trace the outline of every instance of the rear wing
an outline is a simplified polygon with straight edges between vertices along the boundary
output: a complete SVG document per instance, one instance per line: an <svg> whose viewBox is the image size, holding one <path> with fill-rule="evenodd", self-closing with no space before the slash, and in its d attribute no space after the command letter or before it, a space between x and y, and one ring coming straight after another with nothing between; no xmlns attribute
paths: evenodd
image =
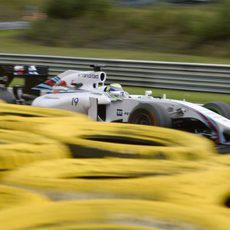
<svg viewBox="0 0 230 230"><path fill-rule="evenodd" d="M24 87L24 93L30 94L34 94L34 91L31 89L36 85L41 83L48 79L49 75L49 70L48 66L38 65L33 65L25 64L27 65L19 64L0 64L0 86L9 87L14 78L21 78L25 79L23 89Z"/></svg>

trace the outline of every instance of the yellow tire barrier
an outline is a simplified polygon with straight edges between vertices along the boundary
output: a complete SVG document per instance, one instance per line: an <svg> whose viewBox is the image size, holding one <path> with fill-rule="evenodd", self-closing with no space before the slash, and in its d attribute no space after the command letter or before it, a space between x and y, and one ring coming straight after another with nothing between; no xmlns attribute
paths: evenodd
<svg viewBox="0 0 230 230"><path fill-rule="evenodd" d="M162 159L179 159L194 160L207 158L209 156L216 153L216 151L213 143L205 138L196 136L192 134L170 129L157 127L112 123L100 123L92 122L88 125L82 124L77 126L70 122L64 123L55 124L55 130L52 124L45 124L39 127L39 132L47 136L58 140L67 144L70 148L74 157L78 158L83 157L109 157L141 158Z"/></svg>
<svg viewBox="0 0 230 230"><path fill-rule="evenodd" d="M168 187L167 180L165 182L163 177L162 179L162 186L169 190L166 195L168 201L180 204L198 207L204 207L218 209L222 209L226 208L226 202L230 195L230 186L229 182L230 175L230 171L228 167L221 167L217 165L210 168L203 170L197 171L193 173L189 173L182 175L177 175L172 178L171 183Z"/></svg>
<svg viewBox="0 0 230 230"><path fill-rule="evenodd" d="M0 128L5 129L17 130L30 131L36 132L36 126L43 124L47 124L64 123L70 119L72 121L74 120L79 122L80 124L90 122L86 115L81 114L68 111L48 108L43 108L23 105L1 104L0 102ZM51 128L54 129L54 127Z"/></svg>
<svg viewBox="0 0 230 230"><path fill-rule="evenodd" d="M110 197L122 198L127 197L137 199L143 199L163 201L189 206L214 208L221 210L229 206L230 188L228 181L230 177L230 171L228 167L219 164L206 161L200 162L190 162L184 161L180 162L156 160L152 161L143 159L126 159L110 158L108 159L64 159L41 162L11 172L4 180L5 182L18 185L22 185L39 191L46 190L50 191L49 195L52 200L54 193L57 197L54 199L66 200L64 199L97 198L106 198Z"/></svg>
<svg viewBox="0 0 230 230"><path fill-rule="evenodd" d="M0 116L0 129L14 130L18 130L31 132L36 133L43 136L45 135L48 136L44 132L39 130L39 126L49 125L53 132L59 135L59 132L65 132L65 125L71 124L77 130L83 125L85 126L90 125L95 122L90 121L85 115L80 114L76 114L76 116L72 117L40 117L30 118L11 116ZM55 126L59 124L63 124L63 130L57 130Z"/></svg>
<svg viewBox="0 0 230 230"><path fill-rule="evenodd" d="M207 157L211 153L215 152L214 145L209 141L203 138L195 136L191 134L169 129L165 129L157 127L142 126L127 124L99 123L89 121L85 116L79 114L72 117L40 118L29 118L6 116L6 119L0 117L1 122L0 127L5 129L28 130L56 139L68 145L72 152L73 157L101 157L110 156L115 157L164 159L182 159L193 160ZM35 114L46 114L44 110L40 108L33 107L32 112L35 110ZM20 107L19 111L28 111L28 106ZM59 111L54 113L65 114L65 111ZM54 110L50 110L52 114Z"/></svg>
<svg viewBox="0 0 230 230"><path fill-rule="evenodd" d="M77 115L74 113L66 110L62 110L50 108L45 108L37 107L26 105L17 105L2 103L0 103L0 116L8 116L35 117L58 117L56 116L65 117L71 117Z"/></svg>
<svg viewBox="0 0 230 230"><path fill-rule="evenodd" d="M33 162L41 160L55 159L62 158L70 157L70 153L67 147L57 141L35 134L27 132L20 131L16 131L0 129L0 170L6 170L13 169L20 166Z"/></svg>
<svg viewBox="0 0 230 230"><path fill-rule="evenodd" d="M63 225L63 223L58 226L56 225L58 224L54 223L55 226L51 226L42 228L44 230L44 229L53 230L92 230L140 230L140 227L138 226L128 226L125 224L101 224L103 223L95 224L88 224L64 223ZM141 230L162 230L162 229L155 227L145 227L141 226ZM37 230L41 228L39 226ZM90 220L89 221L90 223Z"/></svg>
<svg viewBox="0 0 230 230"><path fill-rule="evenodd" d="M215 156L215 155L210 158L210 161L217 163L221 165L222 165L230 167L230 155L223 155L222 154Z"/></svg>
<svg viewBox="0 0 230 230"><path fill-rule="evenodd" d="M136 199L163 200L174 200L174 196L170 196L170 188L173 192L174 184L179 183L174 177L184 174L189 174L192 172L198 172L203 171L206 167L204 163L200 162L178 161L139 159L105 158L103 159L63 159L39 162L20 169L15 170L9 174L4 179L5 182L15 185L25 186L30 189L36 189L36 191L49 191L49 197L52 199L58 199L63 200L72 198L74 199L87 198L103 198L114 197L118 198L131 197Z"/></svg>
<svg viewBox="0 0 230 230"><path fill-rule="evenodd" d="M21 189L3 185L0 185L0 211L18 206L29 205L34 205L38 204L42 202L47 202L49 201L47 197Z"/></svg>
<svg viewBox="0 0 230 230"><path fill-rule="evenodd" d="M197 209L173 204L169 204L162 202L152 202L137 200L131 200L123 199L121 200L98 200L50 203L27 207L19 208L15 208L10 210L6 210L0 213L0 221L1 229L8 230L30 229L41 230L57 229L85 229L89 230L104 229L110 230L113 225L115 229L133 229L137 228L145 230L150 229L183 229L222 230L229 230L230 220L228 215L218 215L207 209Z"/></svg>
<svg viewBox="0 0 230 230"><path fill-rule="evenodd" d="M230 191L226 196L224 200L224 206L228 208L230 208Z"/></svg>

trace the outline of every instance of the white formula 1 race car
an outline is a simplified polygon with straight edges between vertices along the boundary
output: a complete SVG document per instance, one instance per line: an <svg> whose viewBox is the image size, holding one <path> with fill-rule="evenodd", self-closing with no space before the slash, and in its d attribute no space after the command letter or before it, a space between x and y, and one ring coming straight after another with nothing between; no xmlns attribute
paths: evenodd
<svg viewBox="0 0 230 230"><path fill-rule="evenodd" d="M131 95L122 89L121 84L115 84L105 85L106 77L106 73L101 70L101 66L97 66L93 65L95 71L81 71L69 70L62 73L57 76L38 85L35 89L40 90L43 95L39 96L33 101L32 106L55 108L78 112L86 114L91 118L97 121L108 122L125 122L146 125L152 125L171 128L186 131L205 136L213 140L218 144L226 145L230 145L230 105L220 102L214 102L203 105L196 104L180 100L175 100L163 98L158 98L151 96L151 91L146 91L144 95Z"/></svg>

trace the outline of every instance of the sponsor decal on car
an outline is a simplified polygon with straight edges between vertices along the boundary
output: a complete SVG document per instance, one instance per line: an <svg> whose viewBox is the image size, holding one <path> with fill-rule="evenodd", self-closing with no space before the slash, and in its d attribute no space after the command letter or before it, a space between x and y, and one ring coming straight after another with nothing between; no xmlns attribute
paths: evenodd
<svg viewBox="0 0 230 230"><path fill-rule="evenodd" d="M117 116L123 116L123 110L121 109L117 109Z"/></svg>
<svg viewBox="0 0 230 230"><path fill-rule="evenodd" d="M78 102L79 102L79 98L74 98L76 97L72 98L72 103L71 101L72 106L77 106Z"/></svg>
<svg viewBox="0 0 230 230"><path fill-rule="evenodd" d="M98 74L90 73L79 73L79 76L83 78L89 78L98 79L99 77L99 75Z"/></svg>

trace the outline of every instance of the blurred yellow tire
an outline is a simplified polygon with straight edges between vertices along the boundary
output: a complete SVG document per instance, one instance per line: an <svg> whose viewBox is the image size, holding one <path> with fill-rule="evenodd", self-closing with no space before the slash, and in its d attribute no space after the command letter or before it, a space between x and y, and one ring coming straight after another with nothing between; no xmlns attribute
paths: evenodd
<svg viewBox="0 0 230 230"><path fill-rule="evenodd" d="M228 230L230 220L228 216L215 214L208 209L204 210L187 207L183 207L179 205L169 204L162 202L153 202L137 200L129 200L125 199L119 200L101 200L79 201L63 202L44 204L22 208L16 208L4 211L0 213L0 221L1 229L8 230L31 229L38 230L45 230L54 229L54 227L66 227L71 226L71 229L82 227L82 229L101 229L110 230L112 225L117 229L126 229L123 227L127 225L127 229L135 229L135 227L139 227L139 229L181 229L185 230L190 229L215 230ZM101 226L105 226L105 228L100 228Z"/></svg>
<svg viewBox="0 0 230 230"><path fill-rule="evenodd" d="M193 160L204 159L216 153L216 151L213 143L205 138L196 136L192 134L180 131L157 127L112 123L100 123L92 122L88 125L82 124L75 125L71 122L63 123L55 124L55 130L52 124L44 124L43 126L39 126L39 132L47 136L58 140L68 145L72 152L73 157L79 158L92 157L98 158L99 157L113 157L136 158L161 159L168 159Z"/></svg>
<svg viewBox="0 0 230 230"><path fill-rule="evenodd" d="M110 197L122 198L129 197L137 199L162 200L160 201L175 199L170 193L176 181L174 177L181 175L204 170L205 166L202 162L177 161L140 159L106 158L102 159L63 159L39 162L35 164L13 171L4 178L4 182L19 186L25 186L30 189L36 189L36 191L49 191L48 195L51 199L60 200L77 199L106 198Z"/></svg>
<svg viewBox="0 0 230 230"><path fill-rule="evenodd" d="M1 142L0 147L0 170L8 170L37 161L42 160L54 159L70 157L70 153L67 147L59 142L40 135L27 132L11 130L0 129L0 138Z"/></svg>
<svg viewBox="0 0 230 230"><path fill-rule="evenodd" d="M17 105L2 103L0 103L0 116L9 116L28 117L69 117L76 116L76 113L65 110L62 110L50 108L45 108L37 107L26 105Z"/></svg>
<svg viewBox="0 0 230 230"><path fill-rule="evenodd" d="M47 197L36 193L31 192L27 190L16 188L4 185L0 185L0 208L1 212L2 210L11 208L19 206L32 205L36 205L44 202L48 202L49 200Z"/></svg>
<svg viewBox="0 0 230 230"><path fill-rule="evenodd" d="M49 191L49 197L56 200L106 198L123 198L127 197L135 199L142 199L163 201L173 203L180 204L185 206L202 207L217 209L221 212L228 208L228 199L230 199L230 184L229 186L230 171L228 167L214 162L204 161L200 162L176 161L170 161L138 159L129 159L109 158L107 159L61 159L57 160L40 162L14 171L4 178L4 182L16 185L23 185L30 189L36 189L36 191L41 191L45 190Z"/></svg>
<svg viewBox="0 0 230 230"><path fill-rule="evenodd" d="M81 114L68 111L48 108L43 108L23 105L19 105L3 104L0 103L0 128L5 129L17 130L30 131L36 132L36 126L43 124L53 124L52 130L54 129L56 123L64 123L70 121L68 120L74 121L78 121L80 124L89 122L90 121L86 115Z"/></svg>
<svg viewBox="0 0 230 230"><path fill-rule="evenodd" d="M172 182L170 186L164 187L169 190L166 196L168 201L173 202L179 204L203 208L205 207L209 209L217 209L221 212L229 212L227 209L226 202L230 197L230 185L229 181L230 175L230 169L227 167L214 164L212 166L202 170L198 170L195 172L181 175L177 175L172 178ZM166 182L164 182L164 178L162 178L162 187ZM230 217L230 212L228 216Z"/></svg>

